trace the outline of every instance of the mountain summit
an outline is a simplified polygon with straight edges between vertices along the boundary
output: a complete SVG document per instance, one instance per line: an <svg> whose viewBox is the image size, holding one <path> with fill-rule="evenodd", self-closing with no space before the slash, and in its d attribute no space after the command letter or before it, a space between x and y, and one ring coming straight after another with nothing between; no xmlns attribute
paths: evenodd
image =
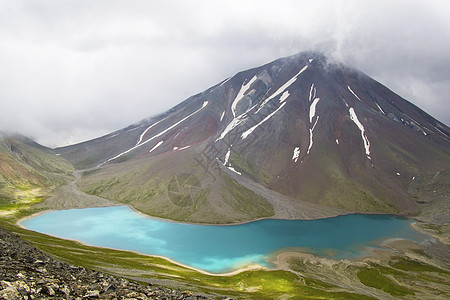
<svg viewBox="0 0 450 300"><path fill-rule="evenodd" d="M433 199L420 196L428 175L450 168L450 129L420 109L361 72L329 60L322 54L306 52L276 60L263 66L240 72L203 92L193 96L161 115L147 119L97 139L54 150L80 169L86 169L80 186L89 193L126 203L147 214L185 221L217 223L245 221L263 217L286 218L316 218L351 212L364 212L417 214L430 205Z"/></svg>

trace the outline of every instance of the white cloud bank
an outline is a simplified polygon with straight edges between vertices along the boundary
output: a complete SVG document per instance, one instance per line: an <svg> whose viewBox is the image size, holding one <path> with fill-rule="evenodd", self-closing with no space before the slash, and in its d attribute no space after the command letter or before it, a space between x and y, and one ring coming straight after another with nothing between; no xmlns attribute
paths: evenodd
<svg viewBox="0 0 450 300"><path fill-rule="evenodd" d="M23 1L0 0L0 130L15 130L35 138L44 145L55 146L77 142L119 129L144 118L161 112L239 71L266 63L277 58L308 50L317 50L336 57L368 74L445 123L450 125L450 18L446 15L450 8L450 1L385 1L216 1L212 0L194 1L61 1L57 0Z"/></svg>

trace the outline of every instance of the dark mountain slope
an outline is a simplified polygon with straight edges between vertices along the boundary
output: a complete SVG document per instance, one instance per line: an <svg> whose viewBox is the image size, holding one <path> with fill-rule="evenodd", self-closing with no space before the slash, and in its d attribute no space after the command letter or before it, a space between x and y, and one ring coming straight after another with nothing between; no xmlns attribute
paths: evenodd
<svg viewBox="0 0 450 300"><path fill-rule="evenodd" d="M85 176L81 186L89 192L131 204L148 213L164 217L203 222L206 215L221 222L248 220L269 215L286 218L307 217L302 212L311 217L325 216L345 212L390 212L414 214L420 211L417 200L408 193L408 188L419 174L430 174L450 168L450 145L449 128L361 72L330 61L321 54L307 52L278 60L260 67L241 72L204 92L189 98L161 116L142 121L125 129L95 140L56 150L79 167L101 167ZM172 181L180 177L196 181L186 187L179 183L174 192ZM175 204L171 199L174 193L183 199L189 197L188 206Z"/></svg>

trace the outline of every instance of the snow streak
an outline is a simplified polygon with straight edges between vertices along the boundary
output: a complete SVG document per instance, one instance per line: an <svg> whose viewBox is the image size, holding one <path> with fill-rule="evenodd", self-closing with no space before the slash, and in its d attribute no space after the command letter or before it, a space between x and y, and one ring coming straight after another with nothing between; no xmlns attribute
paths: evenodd
<svg viewBox="0 0 450 300"><path fill-rule="evenodd" d="M119 135L121 133L118 133L114 134L110 136L106 137L106 139L110 139Z"/></svg>
<svg viewBox="0 0 450 300"><path fill-rule="evenodd" d="M185 146L178 149L178 151L181 151L187 149L191 147L190 145L186 146Z"/></svg>
<svg viewBox="0 0 450 300"><path fill-rule="evenodd" d="M220 121L222 121L224 117L225 113L225 111L223 111L222 115L221 113Z"/></svg>
<svg viewBox="0 0 450 300"><path fill-rule="evenodd" d="M154 123L151 125L145 130L144 131L140 136L138 141L135 146L139 145L141 142L143 138L149 129L150 129L156 125L170 117L172 115L167 116L167 117L162 119L155 123Z"/></svg>
<svg viewBox="0 0 450 300"><path fill-rule="evenodd" d="M222 133L221 134L216 140L215 142L216 142L222 139L231 131L245 120L244 116L246 114L242 114L236 117L235 112L235 111L237 104L243 97L245 93L249 88L252 83L257 79L257 78L256 74L247 84L243 84L241 88L233 102L231 106L231 110L233 115L233 118ZM221 121L223 117L222 115L221 119Z"/></svg>
<svg viewBox="0 0 450 300"><path fill-rule="evenodd" d="M228 78L222 82L219 86L219 87L223 85L231 79L233 77L230 77Z"/></svg>
<svg viewBox="0 0 450 300"><path fill-rule="evenodd" d="M382 114L383 113L385 116L386 114L377 102L374 102Z"/></svg>
<svg viewBox="0 0 450 300"><path fill-rule="evenodd" d="M253 83L254 82L257 80L257 76L255 75L247 84L243 84L241 88L233 102L231 108L234 119L236 116L236 109L237 105L239 102L244 96L244 95Z"/></svg>
<svg viewBox="0 0 450 300"><path fill-rule="evenodd" d="M282 103L288 98L290 94L289 91L285 91L282 95L279 100L280 102L281 103Z"/></svg>
<svg viewBox="0 0 450 300"><path fill-rule="evenodd" d="M294 162L297 162L300 155L300 149L299 147L295 147L294 150L292 160L294 160Z"/></svg>
<svg viewBox="0 0 450 300"><path fill-rule="evenodd" d="M242 175L242 173L235 170L232 166L228 166L227 168L232 171L239 175Z"/></svg>
<svg viewBox="0 0 450 300"><path fill-rule="evenodd" d="M370 143L365 133L365 129L364 127L358 119L358 118L353 108L354 107L350 107L349 112L351 120L355 123L360 130L361 131L361 135L364 145L366 154L369 159L370 159Z"/></svg>
<svg viewBox="0 0 450 300"><path fill-rule="evenodd" d="M232 144L228 149L227 153L226 153L223 165L226 166L227 162L228 163L231 151Z"/></svg>
<svg viewBox="0 0 450 300"><path fill-rule="evenodd" d="M309 115L310 123L311 125L316 114L316 107L318 103L320 100L320 98L316 98L316 87L314 87L314 82L311 86L310 90L309 103L314 97L314 99L311 104L309 110ZM316 120L315 120L314 124L309 130L310 142L307 150L307 154L309 154L313 144L313 132L318 121L320 116L317 116Z"/></svg>
<svg viewBox="0 0 450 300"><path fill-rule="evenodd" d="M163 141L161 141L157 143L149 152L150 153L156 149L163 144Z"/></svg>
<svg viewBox="0 0 450 300"><path fill-rule="evenodd" d="M315 128L315 126L316 126L320 116L317 116L317 118L313 126L309 131L310 131L310 143L308 147L307 153L308 155L313 145L313 132Z"/></svg>
<svg viewBox="0 0 450 300"><path fill-rule="evenodd" d="M345 99L343 97L342 99L346 107L349 108L349 106Z"/></svg>
<svg viewBox="0 0 450 300"><path fill-rule="evenodd" d="M312 99L315 98L316 92L316 90L314 86L314 83L312 83L310 90L309 97L309 101L310 103ZM314 95L313 93L314 91Z"/></svg>
<svg viewBox="0 0 450 300"><path fill-rule="evenodd" d="M347 85L348 89L358 100L362 102L362 101L350 87L350 86Z"/></svg>
<svg viewBox="0 0 450 300"><path fill-rule="evenodd" d="M120 157L132 151L158 137L159 137L168 131L172 129L190 117L202 110L208 103L208 101L205 101L202 106L202 107L197 110L184 118L166 129L143 142L109 159L105 162L99 165L100 166L101 166L107 162L111 161ZM178 149L181 150L183 149Z"/></svg>
<svg viewBox="0 0 450 300"><path fill-rule="evenodd" d="M313 102L310 107L309 118L310 116L310 123L312 123L312 121L315 115L316 110L316 106L318 103L320 99L321 98L315 98Z"/></svg>
<svg viewBox="0 0 450 300"><path fill-rule="evenodd" d="M216 142L219 140L223 139L227 134L237 126L243 122L245 120L242 115L235 118L229 123L225 129L221 134L216 140Z"/></svg>
<svg viewBox="0 0 450 300"><path fill-rule="evenodd" d="M268 120L269 119L277 112L287 103L285 102L283 102L277 109L267 116L260 122L249 129L243 133L242 132L241 138L244 139L249 135L258 127Z"/></svg>
<svg viewBox="0 0 450 300"><path fill-rule="evenodd" d="M296 81L298 76L305 71L308 67L306 64L295 76L294 76L289 80L274 93L271 96L264 100L258 109L255 113L255 114L259 112L265 105L268 102L283 92L291 85Z"/></svg>

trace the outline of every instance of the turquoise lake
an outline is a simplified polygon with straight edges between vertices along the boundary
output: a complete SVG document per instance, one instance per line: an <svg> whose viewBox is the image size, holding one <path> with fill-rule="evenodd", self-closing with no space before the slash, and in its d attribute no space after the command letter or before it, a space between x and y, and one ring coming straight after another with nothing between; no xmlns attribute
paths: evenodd
<svg viewBox="0 0 450 300"><path fill-rule="evenodd" d="M89 245L136 251L140 253L167 257L183 264L214 273L220 273L230 271L248 264L256 263L270 267L270 256L280 250L291 248L297 248L316 255L339 259L360 257L367 254L368 247L378 247L385 238L401 238L419 241L423 241L426 237L413 230L408 219L385 215L369 215L355 214L311 221L295 220L262 220L240 225L215 226L186 224L153 219L137 213L126 206L114 207L63 210L46 213L24 221L22 225L31 230L63 238L81 241Z"/></svg>

